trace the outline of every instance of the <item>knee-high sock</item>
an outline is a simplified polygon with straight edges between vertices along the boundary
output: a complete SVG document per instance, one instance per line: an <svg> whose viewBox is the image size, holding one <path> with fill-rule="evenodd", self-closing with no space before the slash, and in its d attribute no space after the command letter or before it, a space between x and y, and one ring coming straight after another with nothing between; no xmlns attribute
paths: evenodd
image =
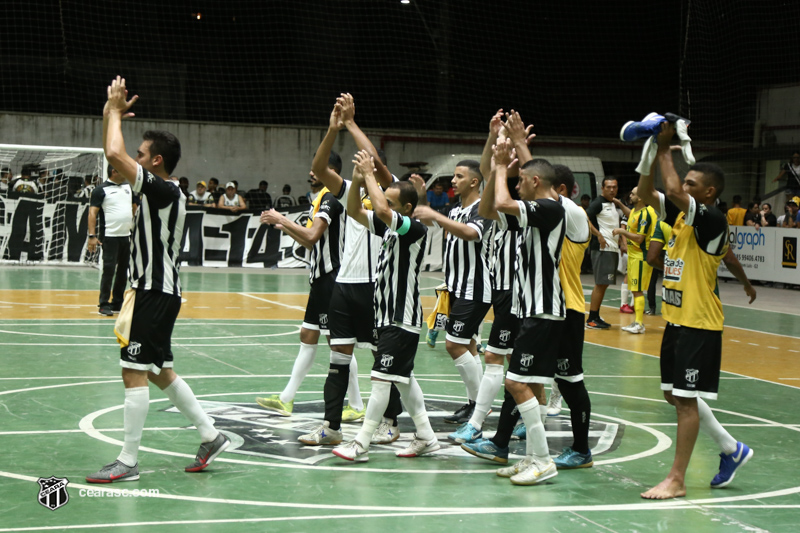
<svg viewBox="0 0 800 533"><path fill-rule="evenodd" d="M467 351L454 361L456 368L465 384L469 400L475 401L480 384L480 380L478 368L472 355L469 351Z"/></svg>
<svg viewBox="0 0 800 533"><path fill-rule="evenodd" d="M117 459L121 462L131 467L136 465L138 461L138 451L141 440L143 429L149 408L149 387L125 388L124 417L124 441L122 450Z"/></svg>
<svg viewBox="0 0 800 533"><path fill-rule="evenodd" d="M301 342L299 351L292 370L290 379L280 396L280 400L285 403L293 401L295 396L303 381L313 365L318 346L317 344L310 345Z"/></svg>
<svg viewBox="0 0 800 533"><path fill-rule="evenodd" d="M621 306L629 303L630 294L629 287L627 283L623 283L621 286Z"/></svg>
<svg viewBox="0 0 800 533"><path fill-rule="evenodd" d="M403 410L400 392L395 384L392 382L389 396L388 403L383 414L384 419L391 422L393 425L397 425L397 419Z"/></svg>
<svg viewBox="0 0 800 533"><path fill-rule="evenodd" d="M722 426L716 419L707 403L703 399L699 398L697 400L699 414L700 430L705 434L712 438L719 447L722 453L729 454L734 453L737 448L737 441Z"/></svg>
<svg viewBox="0 0 800 533"><path fill-rule="evenodd" d="M417 437L428 441L432 440L435 436L430 423L424 403L424 396L420 386L412 374L409 383L395 383L398 389L411 417L415 424Z"/></svg>
<svg viewBox="0 0 800 533"><path fill-rule="evenodd" d="M635 296L634 299L635 321L643 325L643 320L645 305L645 297L643 293L638 296Z"/></svg>
<svg viewBox="0 0 800 533"><path fill-rule="evenodd" d="M345 354L332 350L330 354L330 366L324 387L325 415L324 420L328 421L332 430L339 430L341 426L341 418L345 395L347 391L350 371L350 361L354 356Z"/></svg>
<svg viewBox="0 0 800 533"><path fill-rule="evenodd" d="M355 410L360 411L364 408L363 400L361 396L358 379L358 366L356 358L353 355L350 360L349 373L349 377L347 395L348 404Z"/></svg>
<svg viewBox="0 0 800 533"><path fill-rule="evenodd" d="M496 445L501 448L507 448L514 428L519 418L519 414L516 403L509 391L505 388L504 395L504 401L501 410L496 433L490 440Z"/></svg>
<svg viewBox="0 0 800 533"><path fill-rule="evenodd" d="M558 380L559 384L559 388L563 397L570 409L570 414L572 426L573 440L572 450L585 454L589 452L588 436L591 412L591 402L583 380L576 382L569 382L562 380Z"/></svg>
<svg viewBox="0 0 800 533"><path fill-rule="evenodd" d="M483 378L480 383L479 389L476 400L476 406L470 420L470 424L477 429L481 429L484 421L491 407L492 402L496 396L502 384L503 378L503 365L487 364Z"/></svg>
<svg viewBox="0 0 800 533"><path fill-rule="evenodd" d="M539 413L540 407L535 397L517 406L522 418L526 425L527 436L526 447L526 455L531 458L539 462L548 462L550 459L549 450L546 439L545 428L541 421Z"/></svg>
<svg viewBox="0 0 800 533"><path fill-rule="evenodd" d="M368 449L371 441L372 436L381 421L382 416L389 402L391 383L384 381L371 381L372 388L363 423L361 429L355 439L364 447Z"/></svg>
<svg viewBox="0 0 800 533"><path fill-rule="evenodd" d="M474 361L475 361L478 372L478 378L479 384L482 379L483 379L484 371L483 365L482 363L481 356L477 354L476 353L473 357Z"/></svg>
<svg viewBox="0 0 800 533"><path fill-rule="evenodd" d="M209 442L214 440L218 436L219 432L214 428L212 420L201 407L189 385L178 376L170 385L163 390L170 400L179 410L197 429L201 438L201 442Z"/></svg>

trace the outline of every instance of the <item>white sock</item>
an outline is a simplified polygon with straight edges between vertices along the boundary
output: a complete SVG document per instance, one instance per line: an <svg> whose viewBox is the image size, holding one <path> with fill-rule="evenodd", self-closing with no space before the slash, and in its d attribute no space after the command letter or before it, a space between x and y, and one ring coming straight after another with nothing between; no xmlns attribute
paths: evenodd
<svg viewBox="0 0 800 533"><path fill-rule="evenodd" d="M719 447L722 453L729 454L734 453L737 448L737 441L722 426L716 419L707 403L702 398L697 398L700 426L700 430L705 434L712 438Z"/></svg>
<svg viewBox="0 0 800 533"><path fill-rule="evenodd" d="M519 405L518 409L523 420L526 425L527 440L526 443L526 455L531 458L539 462L547 463L550 459L549 449L547 444L545 430L539 414L540 407L535 397Z"/></svg>
<svg viewBox="0 0 800 533"><path fill-rule="evenodd" d="M149 410L149 387L125 388L124 417L124 442L122 450L117 459L121 462L130 467L136 466L138 459L138 451L146 418Z"/></svg>
<svg viewBox="0 0 800 533"><path fill-rule="evenodd" d="M209 442L214 440L220 434L214 427L210 418L201 407L189 385L178 376L170 385L163 390L170 400L179 410L197 429L200 434L201 442Z"/></svg>
<svg viewBox="0 0 800 533"><path fill-rule="evenodd" d="M379 381L371 381L372 389L364 420L361 429L355 439L364 447L368 449L371 441L372 436L382 419L389 402L391 386L391 382Z"/></svg>
<svg viewBox="0 0 800 533"><path fill-rule="evenodd" d="M465 384L469 400L475 401L480 384L480 380L478 368L472 355L469 351L467 351L454 361L456 368Z"/></svg>
<svg viewBox="0 0 800 533"><path fill-rule="evenodd" d="M470 424L477 429L481 429L492 403L501 387L503 379L503 365L487 364L485 370L483 377L480 383L479 389L476 400L476 407L470 420Z"/></svg>
<svg viewBox="0 0 800 533"><path fill-rule="evenodd" d="M482 363L480 355L476 354L473 357L473 358L477 366L479 379L479 383L483 378L484 372L483 363Z"/></svg>
<svg viewBox="0 0 800 533"><path fill-rule="evenodd" d="M421 388L412 374L409 383L405 384L399 382L395 384L400 392L402 400L413 420L416 428L417 437L429 441L436 437L431 427L424 403L424 397Z"/></svg>
<svg viewBox="0 0 800 533"><path fill-rule="evenodd" d="M281 402L285 403L292 402L304 379L313 365L318 346L317 344L310 345L301 342L299 351L292 370L290 379L280 396Z"/></svg>
<svg viewBox="0 0 800 533"><path fill-rule="evenodd" d="M348 404L357 411L361 411L364 407L362 397L360 391L358 379L358 366L356 358L353 356L350 360L350 367L347 397Z"/></svg>
<svg viewBox="0 0 800 533"><path fill-rule="evenodd" d="M628 304L629 300L630 293L628 289L628 285L627 283L623 283L621 287L621 305Z"/></svg>

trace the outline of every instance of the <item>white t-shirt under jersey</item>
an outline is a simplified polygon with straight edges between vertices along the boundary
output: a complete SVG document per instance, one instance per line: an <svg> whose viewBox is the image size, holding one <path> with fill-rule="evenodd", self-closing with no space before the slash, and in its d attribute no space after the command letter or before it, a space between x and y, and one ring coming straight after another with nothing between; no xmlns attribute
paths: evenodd
<svg viewBox="0 0 800 533"><path fill-rule="evenodd" d="M345 225L345 235L344 252L336 282L342 283L364 283L375 282L378 256L383 237L372 234L365 226L348 219ZM346 210L350 189L352 185L352 180L343 179L343 183L339 194L337 198Z"/></svg>

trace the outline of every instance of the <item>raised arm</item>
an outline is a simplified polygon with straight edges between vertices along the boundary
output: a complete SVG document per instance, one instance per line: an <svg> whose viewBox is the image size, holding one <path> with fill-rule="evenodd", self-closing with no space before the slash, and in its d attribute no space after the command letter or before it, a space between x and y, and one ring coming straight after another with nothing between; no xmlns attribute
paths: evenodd
<svg viewBox="0 0 800 533"><path fill-rule="evenodd" d="M497 211L510 215L516 216L520 215L519 205L511 196L508 188L507 177L508 167L512 162L512 140L508 139L504 142L498 142L494 149L495 174L494 179L494 206Z"/></svg>
<svg viewBox="0 0 800 533"><path fill-rule="evenodd" d="M478 211L478 214L485 219L498 220L499 216L495 204L495 187L496 173L494 169L490 169L489 174L484 174L487 178Z"/></svg>
<svg viewBox="0 0 800 533"><path fill-rule="evenodd" d="M364 178L357 164L353 171L353 180L350 187L347 200L347 214L356 221L369 229L369 221L366 209L363 206L360 196L360 189L365 185Z"/></svg>
<svg viewBox="0 0 800 533"><path fill-rule="evenodd" d="M503 109L499 109L491 119L489 127L489 134L483 150L480 162L480 171L483 176L489 176L491 172L491 165L493 154L493 147L497 140L503 125L502 116L503 118ZM489 183L487 182L484 192L484 195Z"/></svg>
<svg viewBox="0 0 800 533"><path fill-rule="evenodd" d="M506 127L509 139L512 141L520 166L531 160L532 156L527 143L534 138L535 134L530 133L533 127L533 124L525 127L520 115L517 111L512 110L507 116Z"/></svg>
<svg viewBox="0 0 800 533"><path fill-rule="evenodd" d="M640 175L637 187L637 194L644 202L644 203L653 207L658 214L660 210L660 203L657 192L654 185L654 173L656 162L654 159L648 175L640 174Z"/></svg>
<svg viewBox="0 0 800 533"><path fill-rule="evenodd" d="M354 101L351 94L347 93L342 95L337 99L337 103L341 106L341 118L344 125L352 136L359 150L366 150L374 160L375 167L376 171L375 176L379 184L384 188L388 187L393 181L391 173L381 160L377 151L372 143L369 139L357 125L354 119L355 112Z"/></svg>
<svg viewBox="0 0 800 533"><path fill-rule="evenodd" d="M316 152L312 162L312 170L316 176L328 190L338 197L341 191L343 184L343 179L334 171L328 167L329 158L338 132L343 126L340 117L341 111L341 107L337 102L330 116L328 129Z"/></svg>
<svg viewBox="0 0 800 533"><path fill-rule="evenodd" d="M262 212L259 221L263 224L269 224L273 225L288 235L299 244L309 250L318 242L324 233L328 226L327 220L322 217L315 217L311 229L290 220L286 217L273 209Z"/></svg>
<svg viewBox="0 0 800 533"><path fill-rule="evenodd" d="M135 183L138 171L138 163L127 154L121 129L122 119L134 116L129 110L138 99L138 94L127 101L127 91L124 78L117 76L107 89L107 100L103 113L103 146L106 158L111 166L130 183Z"/></svg>
<svg viewBox="0 0 800 533"><path fill-rule="evenodd" d="M670 146L671 140L675 133L675 129L673 124L668 122L663 122L661 131L658 135L658 149L657 160L660 168L666 194L666 197L674 203L680 210L685 212L689 210L690 204L690 195L683 190L681 180L675 169L671 150ZM658 211L658 201L653 207ZM642 197L640 191L638 196Z"/></svg>

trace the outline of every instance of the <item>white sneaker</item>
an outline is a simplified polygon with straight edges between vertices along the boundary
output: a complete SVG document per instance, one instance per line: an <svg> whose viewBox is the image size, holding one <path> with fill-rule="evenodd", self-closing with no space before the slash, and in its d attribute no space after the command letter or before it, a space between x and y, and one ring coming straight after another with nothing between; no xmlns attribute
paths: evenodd
<svg viewBox="0 0 800 533"><path fill-rule="evenodd" d="M548 417L554 417L559 415L562 409L562 396L558 390L554 387L553 391L551 393L547 406L547 413L546 413Z"/></svg>
<svg viewBox="0 0 800 533"><path fill-rule="evenodd" d="M545 480L556 476L558 473L556 466L553 460L549 459L548 463L540 464L535 461L530 464L526 469L515 475L510 478L511 483L515 485L534 485L540 483Z"/></svg>
<svg viewBox="0 0 800 533"><path fill-rule="evenodd" d="M345 460L356 462L366 462L369 460L368 449L363 447L355 438L354 440L342 445L338 446L332 450L333 454Z"/></svg>
<svg viewBox="0 0 800 533"><path fill-rule="evenodd" d="M630 325L620 328L624 331L634 334L643 334L645 331L645 326L641 323L635 322Z"/></svg>
<svg viewBox="0 0 800 533"><path fill-rule="evenodd" d="M509 478L520 473L522 471L529 467L531 464L530 460L526 457L521 460L513 465L508 467L501 468L496 471L497 476L507 478Z"/></svg>
<svg viewBox="0 0 800 533"><path fill-rule="evenodd" d="M414 438L408 447L397 452L395 456L406 458L417 457L434 452L440 449L440 446L436 437L428 441L421 439L414 435Z"/></svg>
<svg viewBox="0 0 800 533"><path fill-rule="evenodd" d="M392 425L387 422L381 422L374 432L371 439L371 444L388 444L397 440L400 436L399 427L396 425Z"/></svg>
<svg viewBox="0 0 800 533"><path fill-rule="evenodd" d="M298 437L298 441L304 444L313 446L328 445L339 445L342 441L342 434L341 430L334 430L330 429L328 421L324 421L322 425L312 432Z"/></svg>

